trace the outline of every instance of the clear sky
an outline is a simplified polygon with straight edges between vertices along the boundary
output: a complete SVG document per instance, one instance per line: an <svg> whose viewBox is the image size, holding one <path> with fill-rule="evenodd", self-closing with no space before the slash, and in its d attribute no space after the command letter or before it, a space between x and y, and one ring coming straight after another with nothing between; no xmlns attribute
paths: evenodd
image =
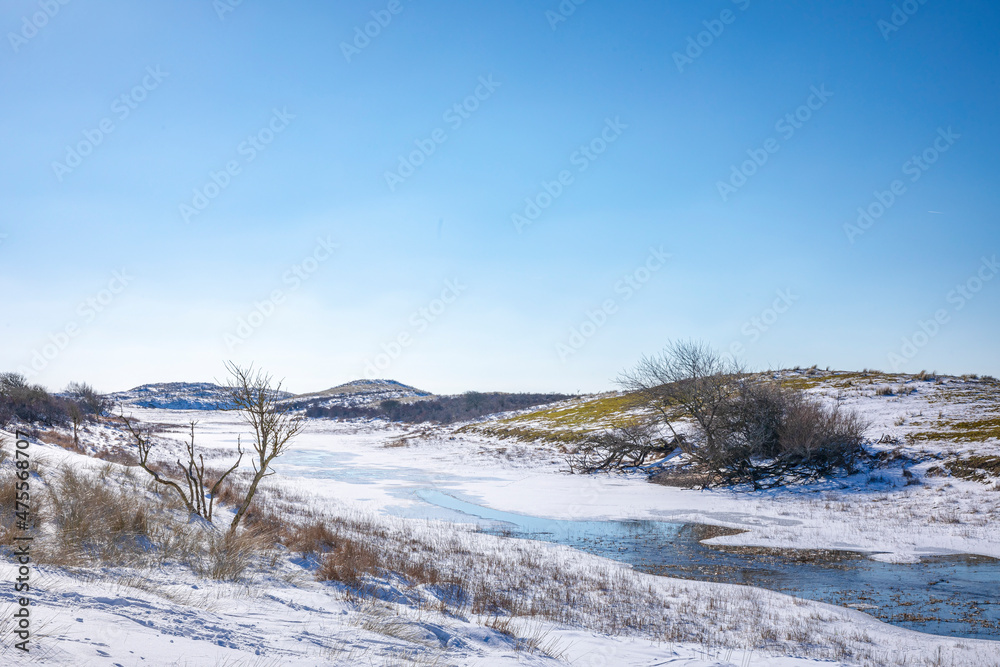
<svg viewBox="0 0 1000 667"><path fill-rule="evenodd" d="M211 0L10 0L0 11L0 295L0 365L55 389L77 379L111 392L148 382L221 379L224 360L255 361L301 393L362 377L388 377L439 393L472 390L603 391L620 370L675 338L700 338L761 368L794 366L1000 374L999 187L1000 6L990 2L923 0L820 3L716 0L696 3L589 0L286 2Z"/></svg>

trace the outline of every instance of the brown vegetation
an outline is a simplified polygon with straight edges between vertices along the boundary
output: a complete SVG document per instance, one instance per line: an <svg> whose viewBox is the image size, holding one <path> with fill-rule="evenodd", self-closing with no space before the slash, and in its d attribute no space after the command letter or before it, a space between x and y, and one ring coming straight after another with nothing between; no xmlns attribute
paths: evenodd
<svg viewBox="0 0 1000 667"><path fill-rule="evenodd" d="M651 458L661 458L678 449L683 454L685 466L709 479L705 485L751 483L757 488L779 485L792 479L805 480L831 475L839 471L854 472L858 460L866 456L863 437L869 425L856 414L826 405L767 376L746 373L740 365L696 342L680 342L669 345L660 355L643 358L636 367L620 376L619 383L627 390L639 395L658 416L652 424L631 423L590 436L578 449L573 461L575 470L585 472L641 465ZM666 430L670 438L659 437L657 429Z"/></svg>

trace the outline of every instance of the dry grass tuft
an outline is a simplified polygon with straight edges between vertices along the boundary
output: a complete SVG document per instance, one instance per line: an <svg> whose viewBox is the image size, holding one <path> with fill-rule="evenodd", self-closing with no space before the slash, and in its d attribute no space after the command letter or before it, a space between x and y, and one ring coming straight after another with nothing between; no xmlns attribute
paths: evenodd
<svg viewBox="0 0 1000 667"><path fill-rule="evenodd" d="M378 550L372 546L353 540L341 539L335 545L321 560L317 575L320 580L336 581L353 586L357 586L363 582L366 576L378 576L387 572L386 565Z"/></svg>
<svg viewBox="0 0 1000 667"><path fill-rule="evenodd" d="M55 529L41 544L44 561L65 565L83 565L101 561L122 564L142 559L152 546L151 514L155 512L148 499L137 494L128 494L125 489L106 479L98 479L84 471L76 471L68 467L63 467L49 474L44 517Z"/></svg>
<svg viewBox="0 0 1000 667"><path fill-rule="evenodd" d="M83 454L87 453L86 448L82 445L77 443L71 435L61 433L55 430L50 430L39 433L37 439L43 442L55 445L62 448L76 453Z"/></svg>
<svg viewBox="0 0 1000 667"><path fill-rule="evenodd" d="M337 544L337 537L330 529L327 524L317 520L304 525L291 528L282 543L292 551L300 553L304 557L317 556L334 550Z"/></svg>
<svg viewBox="0 0 1000 667"><path fill-rule="evenodd" d="M195 570L203 575L219 581L239 581L245 579L247 572L260 560L261 556L273 549L273 543L268 540L267 536L251 529L239 531L227 531L223 533L210 533L208 539L208 553L203 565Z"/></svg>

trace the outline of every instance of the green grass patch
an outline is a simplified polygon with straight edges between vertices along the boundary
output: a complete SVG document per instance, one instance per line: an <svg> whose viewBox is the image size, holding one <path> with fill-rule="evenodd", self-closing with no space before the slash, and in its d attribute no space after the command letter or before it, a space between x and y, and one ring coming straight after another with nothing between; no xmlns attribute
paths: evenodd
<svg viewBox="0 0 1000 667"><path fill-rule="evenodd" d="M457 432L476 433L502 439L513 438L525 441L541 441L565 445L571 445L581 441L593 432L614 426L630 418L648 418L650 411L644 407L642 398L636 394L621 394L615 393L577 400L496 421L467 425Z"/></svg>
<svg viewBox="0 0 1000 667"><path fill-rule="evenodd" d="M910 435L913 440L967 441L972 442L982 442L992 439L1000 439L1000 417L974 421L948 422L941 422L939 426L941 430L917 432Z"/></svg>

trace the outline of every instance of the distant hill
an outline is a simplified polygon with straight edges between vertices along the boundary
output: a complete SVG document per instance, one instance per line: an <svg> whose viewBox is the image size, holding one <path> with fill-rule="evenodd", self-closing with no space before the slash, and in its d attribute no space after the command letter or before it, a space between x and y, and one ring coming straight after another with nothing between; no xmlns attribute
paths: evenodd
<svg viewBox="0 0 1000 667"><path fill-rule="evenodd" d="M183 410L211 410L230 407L225 388L211 382L171 382L146 384L126 391L112 393L107 396L117 404L148 408ZM378 404L385 400L410 401L433 397L431 393L391 380L377 380L360 379L321 391L297 395L287 392L279 392L279 398L297 408L316 407L364 407Z"/></svg>
<svg viewBox="0 0 1000 667"><path fill-rule="evenodd" d="M213 383L170 382L164 383L145 384L126 391L109 394L108 398L121 405L138 407L181 410L211 410L230 407L225 388ZM280 392L279 396L284 399L293 395L287 392Z"/></svg>
<svg viewBox="0 0 1000 667"><path fill-rule="evenodd" d="M393 380L379 379L359 379L321 391L293 396L285 400L300 408L311 407L315 408L340 407L365 407L379 404L387 399L405 402L434 398L432 393Z"/></svg>

